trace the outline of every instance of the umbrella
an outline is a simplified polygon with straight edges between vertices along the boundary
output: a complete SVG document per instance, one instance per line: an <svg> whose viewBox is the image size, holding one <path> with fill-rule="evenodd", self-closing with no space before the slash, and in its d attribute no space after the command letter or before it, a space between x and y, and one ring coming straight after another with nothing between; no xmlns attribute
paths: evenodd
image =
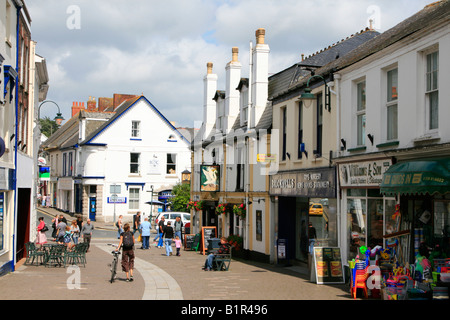
<svg viewBox="0 0 450 320"><path fill-rule="evenodd" d="M162 205L166 205L166 204L160 201L156 201L154 200L152 201L148 201L144 203L149 204Z"/></svg>

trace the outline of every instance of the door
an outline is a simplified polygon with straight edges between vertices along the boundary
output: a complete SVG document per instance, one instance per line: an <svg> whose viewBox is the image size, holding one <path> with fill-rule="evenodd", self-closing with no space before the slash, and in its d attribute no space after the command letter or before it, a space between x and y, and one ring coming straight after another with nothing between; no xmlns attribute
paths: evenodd
<svg viewBox="0 0 450 320"><path fill-rule="evenodd" d="M94 197L90 197L89 200L89 219L92 221L96 221L96 198Z"/></svg>

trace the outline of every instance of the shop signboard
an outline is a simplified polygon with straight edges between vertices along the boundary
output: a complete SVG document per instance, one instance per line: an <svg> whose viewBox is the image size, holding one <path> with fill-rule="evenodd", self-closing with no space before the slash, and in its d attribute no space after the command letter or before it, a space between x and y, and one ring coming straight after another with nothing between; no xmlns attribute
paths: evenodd
<svg viewBox="0 0 450 320"><path fill-rule="evenodd" d="M194 246L195 234L185 234L184 245L184 249L187 250L194 250L195 244Z"/></svg>
<svg viewBox="0 0 450 320"><path fill-rule="evenodd" d="M46 166L39 166L39 179L42 181L50 181L50 167Z"/></svg>
<svg viewBox="0 0 450 320"><path fill-rule="evenodd" d="M270 195L281 196L294 196L311 197L334 198L336 197L336 171L334 167L330 168L321 168L310 170L294 171L276 174L271 177L270 190Z"/></svg>
<svg viewBox="0 0 450 320"><path fill-rule="evenodd" d="M215 238L216 236L216 228L215 226L212 226L208 227L202 227L202 246L203 254L205 254L208 249L209 241L211 238Z"/></svg>
<svg viewBox="0 0 450 320"><path fill-rule="evenodd" d="M379 187L382 182L383 175L386 171L392 164L392 159L383 159L368 161L347 163L339 164L339 177L340 187Z"/></svg>
<svg viewBox="0 0 450 320"><path fill-rule="evenodd" d="M311 281L314 281L318 284L340 284L345 283L343 266L340 248L336 247L315 247L313 252L314 256L314 264L312 268Z"/></svg>

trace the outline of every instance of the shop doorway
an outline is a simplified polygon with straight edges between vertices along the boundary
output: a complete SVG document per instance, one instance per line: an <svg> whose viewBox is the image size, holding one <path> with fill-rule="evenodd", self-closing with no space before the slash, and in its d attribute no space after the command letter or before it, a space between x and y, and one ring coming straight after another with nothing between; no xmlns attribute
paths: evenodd
<svg viewBox="0 0 450 320"><path fill-rule="evenodd" d="M16 261L18 261L22 258L26 256L25 243L30 241L29 234L30 236L30 216L31 188L18 188L17 205L17 222L16 245Z"/></svg>

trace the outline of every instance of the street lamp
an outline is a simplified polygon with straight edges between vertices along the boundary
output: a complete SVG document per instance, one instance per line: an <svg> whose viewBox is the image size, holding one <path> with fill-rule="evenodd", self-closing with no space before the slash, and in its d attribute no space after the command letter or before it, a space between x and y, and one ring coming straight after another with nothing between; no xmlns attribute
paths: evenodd
<svg viewBox="0 0 450 320"><path fill-rule="evenodd" d="M62 121L65 120L62 116L62 114L59 107L55 102L50 100L46 100L41 103L38 108L38 120L40 120L40 110L41 106L45 103L50 102L54 104L55 104L58 109L58 112L55 118L54 119L57 124L57 125L61 125Z"/></svg>
<svg viewBox="0 0 450 320"><path fill-rule="evenodd" d="M182 172L182 182L183 184L188 183L190 182L191 176L191 172L187 169Z"/></svg>
<svg viewBox="0 0 450 320"><path fill-rule="evenodd" d="M309 88L309 84L310 80L316 77L317 77L323 80L325 87L325 109L327 109L330 113L331 111L330 96L330 89L327 84L325 80L322 76L318 75L313 75L308 79L306 87L303 92L300 96L300 100L302 101L306 108L309 108L314 100L317 99L315 95L311 93L311 88Z"/></svg>

